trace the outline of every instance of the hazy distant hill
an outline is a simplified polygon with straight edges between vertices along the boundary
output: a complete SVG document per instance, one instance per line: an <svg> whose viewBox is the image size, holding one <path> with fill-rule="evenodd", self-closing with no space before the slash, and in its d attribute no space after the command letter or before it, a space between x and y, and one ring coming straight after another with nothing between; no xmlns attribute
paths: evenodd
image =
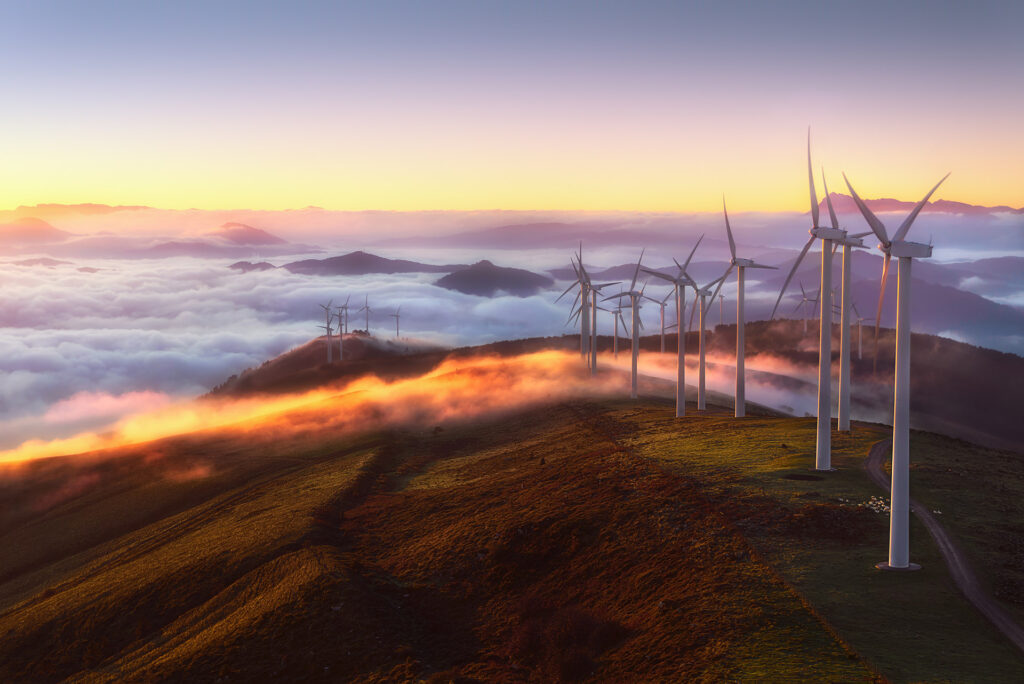
<svg viewBox="0 0 1024 684"><path fill-rule="evenodd" d="M927 212L976 215L1000 213L1024 214L1024 208L1015 209L1008 206L1002 205L991 207L975 205L955 201L943 200L936 200L927 203L922 211ZM919 200L911 201L906 201L889 198L865 199L865 204L874 212L887 212L910 211ZM833 192L829 194L833 207L837 213L860 213L851 195ZM827 201L823 197L819 204L820 209L823 215L827 215Z"/></svg>
<svg viewBox="0 0 1024 684"><path fill-rule="evenodd" d="M234 222L227 222L206 235L222 239L231 243L242 245L267 245L286 244L287 241L264 230L240 223Z"/></svg>
<svg viewBox="0 0 1024 684"><path fill-rule="evenodd" d="M229 268L246 273L254 271L262 271L271 270L277 268L272 264L268 262L258 262L240 261L230 265Z"/></svg>
<svg viewBox="0 0 1024 684"><path fill-rule="evenodd" d="M72 234L56 228L42 219L31 217L23 217L0 225L0 244L9 245L30 245L62 242L70 238Z"/></svg>
<svg viewBox="0 0 1024 684"><path fill-rule="evenodd" d="M434 265L399 259L389 259L362 251L357 251L345 255L323 259L311 259L288 263L282 266L290 272L311 275L361 275L375 273L387 274L420 272L429 273L446 273L465 268L465 265Z"/></svg>
<svg viewBox="0 0 1024 684"><path fill-rule="evenodd" d="M554 282L551 278L521 269L500 267L487 260L483 260L466 268L449 274L436 281L435 285L469 294L489 297L503 292L523 297L535 294L541 290L552 286Z"/></svg>

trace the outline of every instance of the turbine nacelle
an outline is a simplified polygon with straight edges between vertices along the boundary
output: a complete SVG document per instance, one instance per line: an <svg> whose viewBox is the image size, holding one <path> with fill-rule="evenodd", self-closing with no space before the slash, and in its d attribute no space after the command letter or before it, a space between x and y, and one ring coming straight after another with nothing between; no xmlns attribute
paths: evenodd
<svg viewBox="0 0 1024 684"><path fill-rule="evenodd" d="M931 257L933 249L931 245L913 242L903 241L893 241L887 250L880 245L879 248L891 255L895 257L926 258Z"/></svg>
<svg viewBox="0 0 1024 684"><path fill-rule="evenodd" d="M809 234L819 239L841 241L847 239L847 231L834 228L829 228L817 227L809 230Z"/></svg>

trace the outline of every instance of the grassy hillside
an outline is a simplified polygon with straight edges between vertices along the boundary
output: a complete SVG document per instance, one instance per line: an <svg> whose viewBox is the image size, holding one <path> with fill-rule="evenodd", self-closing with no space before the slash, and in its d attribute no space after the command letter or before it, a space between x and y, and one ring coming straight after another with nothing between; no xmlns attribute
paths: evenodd
<svg viewBox="0 0 1024 684"><path fill-rule="evenodd" d="M675 421L669 401L651 397L638 401L567 401L496 419L352 435L329 432L204 433L128 448L96 458L41 461L0 479L0 680L11 681L83 680L251 681L256 679L480 681L802 679L924 681L1012 681L1024 669L1024 660L956 592L923 529L912 527L912 555L925 569L914 574L880 573L872 565L886 556L887 518L858 505L877 493L859 465L881 433L866 424L835 440L836 474L813 474L814 420L759 415L736 421L723 408ZM993 587L1024 586L1024 568L1007 544L1017 534L1024 469L1019 458L931 435L914 436L914 495L944 511L972 511L952 525ZM969 477L985 496L964 494L959 477ZM994 473L979 466L977 458L1000 459Z"/></svg>

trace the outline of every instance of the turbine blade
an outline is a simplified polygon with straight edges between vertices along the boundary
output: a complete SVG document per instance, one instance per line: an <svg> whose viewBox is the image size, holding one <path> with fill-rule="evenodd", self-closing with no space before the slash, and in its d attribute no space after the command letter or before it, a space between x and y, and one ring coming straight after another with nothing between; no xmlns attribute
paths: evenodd
<svg viewBox="0 0 1024 684"><path fill-rule="evenodd" d="M894 241L903 240L911 225L932 195L938 188L948 177L951 173L947 173L927 194L914 208L897 230L893 238Z"/></svg>
<svg viewBox="0 0 1024 684"><path fill-rule="evenodd" d="M819 219L819 207L814 183L811 159L810 138L810 127L808 127L807 144L807 153L808 171L810 194L811 210L813 227L818 227Z"/></svg>
<svg viewBox="0 0 1024 684"><path fill-rule="evenodd" d="M600 301L608 301L614 299L620 299L626 296L630 296L630 292L620 292L620 293L604 298Z"/></svg>
<svg viewBox="0 0 1024 684"><path fill-rule="evenodd" d="M799 302L798 302L797 306L794 308L793 312L795 313L799 311L807 300L803 300Z"/></svg>
<svg viewBox="0 0 1024 684"><path fill-rule="evenodd" d="M567 293L575 288L580 284L579 279L571 284L560 294L558 298L556 298L555 303L562 299Z"/></svg>
<svg viewBox="0 0 1024 684"><path fill-rule="evenodd" d="M735 243L728 217L724 194L723 196L723 210L727 232L728 241L732 258L735 259L736 255Z"/></svg>
<svg viewBox="0 0 1024 684"><path fill-rule="evenodd" d="M831 223L833 229L839 230L839 222L831 201L830 195L825 177L824 169L822 168L821 172L823 181L823 185L827 206L830 216Z"/></svg>
<svg viewBox="0 0 1024 684"><path fill-rule="evenodd" d="M884 225L882 223L866 205L853 188L844 172L843 175L844 179L856 204L872 230L879 239L883 245L888 246L889 242Z"/></svg>
<svg viewBox="0 0 1024 684"><path fill-rule="evenodd" d="M852 305L852 309L855 315L859 318L860 318L860 315L858 311L855 303L853 304Z"/></svg>
<svg viewBox="0 0 1024 684"><path fill-rule="evenodd" d="M880 321L884 299L891 255L887 253L884 260L880 288L877 312L875 321L874 342L874 369L877 370L878 345Z"/></svg>
<svg viewBox="0 0 1024 684"><path fill-rule="evenodd" d="M773 319L780 302L791 280L799 266L802 260L807 253L815 238L812 234L803 247L794 264L793 267L787 276L781 289L769 320ZM801 282L801 292L806 295Z"/></svg>
<svg viewBox="0 0 1024 684"><path fill-rule="evenodd" d="M638 260L632 281L629 290L632 291L634 290L636 282L641 266L642 258L644 253L644 249L642 249L640 257Z"/></svg>
<svg viewBox="0 0 1024 684"><path fill-rule="evenodd" d="M694 255L697 248L702 241L705 234L702 234L697 241L691 251L686 260L684 264L681 268L684 272L690 263Z"/></svg>
<svg viewBox="0 0 1024 684"><path fill-rule="evenodd" d="M710 308L721 289L727 277L734 267L730 264L723 275L717 280L717 286L709 301L707 306Z"/></svg>
<svg viewBox="0 0 1024 684"><path fill-rule="evenodd" d="M658 278L674 283L677 279L661 273L644 268L643 271L649 275Z"/></svg>
<svg viewBox="0 0 1024 684"><path fill-rule="evenodd" d="M778 267L774 266L755 264L757 263L752 263L747 266L747 268L756 268L763 269L778 270Z"/></svg>
<svg viewBox="0 0 1024 684"><path fill-rule="evenodd" d="M674 290L670 290L662 300L660 300L662 304L666 303L669 298L670 297L674 294Z"/></svg>

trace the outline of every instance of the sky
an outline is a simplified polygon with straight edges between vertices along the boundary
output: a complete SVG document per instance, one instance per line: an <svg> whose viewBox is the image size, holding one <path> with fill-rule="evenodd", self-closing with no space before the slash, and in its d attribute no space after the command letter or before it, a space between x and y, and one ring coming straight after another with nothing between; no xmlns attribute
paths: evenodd
<svg viewBox="0 0 1024 684"><path fill-rule="evenodd" d="M0 11L6 37L0 44L0 160L0 209L45 202L139 204L175 209L289 209L312 205L341 210L533 210L718 211L724 192L733 211L806 210L805 135L811 126L816 164L825 164L835 191L845 170L863 196L917 199L947 171L954 173L936 196L978 204L1024 206L1024 3L1016 2L529 2L225 2L2 1Z"/></svg>

